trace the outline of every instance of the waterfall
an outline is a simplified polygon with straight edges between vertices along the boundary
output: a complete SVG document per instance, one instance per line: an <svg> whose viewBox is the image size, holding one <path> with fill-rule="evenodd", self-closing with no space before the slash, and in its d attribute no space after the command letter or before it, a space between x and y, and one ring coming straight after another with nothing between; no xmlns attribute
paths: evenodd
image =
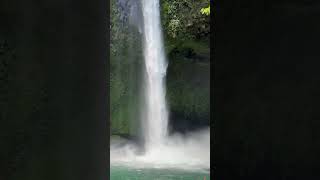
<svg viewBox="0 0 320 180"><path fill-rule="evenodd" d="M145 95L146 102L146 106L144 109L145 115L143 119L144 128L143 133L145 141L145 145L147 150L152 147L158 144L162 144L165 140L167 135L168 118L168 114L165 97L165 80L167 65L164 50L160 17L160 13L159 0L142 0L142 10L144 25L143 24L144 36L144 58L146 69L146 97Z"/></svg>
<svg viewBox="0 0 320 180"><path fill-rule="evenodd" d="M164 51L164 43L162 35L162 28L160 18L160 11L159 0L140 0L142 14L137 17L141 17L141 31L143 34L143 49L144 57L145 75L142 87L144 96L145 103L142 107L138 102L137 104L142 110L141 121L142 129L141 129L144 141L144 153L141 153L141 144L134 141L115 141L110 146L110 163L119 166L128 166L136 168L148 168L152 167L163 168L176 168L190 170L203 170L207 171L210 167L210 129L209 127L193 132L189 132L183 135L178 133L168 135L168 108L166 102L166 93L165 80L168 66Z"/></svg>

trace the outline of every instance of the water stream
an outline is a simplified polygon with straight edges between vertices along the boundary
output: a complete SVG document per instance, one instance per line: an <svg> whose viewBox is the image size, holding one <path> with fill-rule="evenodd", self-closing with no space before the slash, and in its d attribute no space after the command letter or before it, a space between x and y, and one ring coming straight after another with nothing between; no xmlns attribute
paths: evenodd
<svg viewBox="0 0 320 180"><path fill-rule="evenodd" d="M164 52L162 34L160 21L159 2L158 0L142 0L142 6L144 25L144 59L146 67L146 100L145 115L143 118L143 136L144 134L146 152L148 152L152 147L160 145L164 143L167 136L168 120L168 115L165 97L165 84L164 82L167 68L167 64Z"/></svg>

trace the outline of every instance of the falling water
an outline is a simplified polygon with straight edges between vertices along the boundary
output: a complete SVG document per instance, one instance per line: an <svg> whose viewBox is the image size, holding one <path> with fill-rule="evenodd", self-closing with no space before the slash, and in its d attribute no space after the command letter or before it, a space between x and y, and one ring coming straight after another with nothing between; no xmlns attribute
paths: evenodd
<svg viewBox="0 0 320 180"><path fill-rule="evenodd" d="M193 170L203 170L207 171L210 167L210 127L194 132L190 132L185 135L178 134L168 135L168 110L165 97L165 80L167 68L167 62L165 56L160 19L159 0L141 0L142 10L142 30L144 37L143 45L145 66L146 71L144 84L146 105L143 107L142 126L142 132L145 142L145 154L137 153L141 149L139 144L129 141L123 144L122 140L111 143L110 152L110 163L116 166L128 166L138 168L175 168Z"/></svg>
<svg viewBox="0 0 320 180"><path fill-rule="evenodd" d="M167 64L164 51L160 19L159 4L159 0L142 0L142 6L144 26L144 57L146 68L146 99L145 116L143 122L144 126L143 133L145 140L145 145L148 152L149 147L153 147L158 144L162 144L164 142L167 135L168 118L168 114L166 105L165 94L165 79Z"/></svg>

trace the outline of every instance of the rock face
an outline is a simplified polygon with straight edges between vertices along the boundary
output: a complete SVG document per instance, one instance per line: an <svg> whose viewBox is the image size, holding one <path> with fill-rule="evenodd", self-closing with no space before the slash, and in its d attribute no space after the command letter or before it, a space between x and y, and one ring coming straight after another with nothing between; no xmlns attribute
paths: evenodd
<svg viewBox="0 0 320 180"><path fill-rule="evenodd" d="M170 110L170 121L171 131L175 131L184 132L189 130L193 130L204 127L209 125L210 113L210 55L208 54L205 55L205 62L202 62L197 59L197 55L201 53L194 50L195 56L193 57L189 57L182 52L178 52L174 55L169 56L169 62L167 78L167 97ZM208 44L206 44L208 48Z"/></svg>

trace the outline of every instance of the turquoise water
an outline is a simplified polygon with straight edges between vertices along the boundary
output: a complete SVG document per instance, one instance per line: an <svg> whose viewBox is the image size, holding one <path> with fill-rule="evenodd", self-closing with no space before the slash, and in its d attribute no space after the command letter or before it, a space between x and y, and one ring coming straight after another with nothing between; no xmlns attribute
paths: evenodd
<svg viewBox="0 0 320 180"><path fill-rule="evenodd" d="M111 166L110 171L110 180L210 180L210 176L209 172L194 172L182 170L172 169L151 169L153 168L145 169L136 169L132 168L115 166Z"/></svg>

